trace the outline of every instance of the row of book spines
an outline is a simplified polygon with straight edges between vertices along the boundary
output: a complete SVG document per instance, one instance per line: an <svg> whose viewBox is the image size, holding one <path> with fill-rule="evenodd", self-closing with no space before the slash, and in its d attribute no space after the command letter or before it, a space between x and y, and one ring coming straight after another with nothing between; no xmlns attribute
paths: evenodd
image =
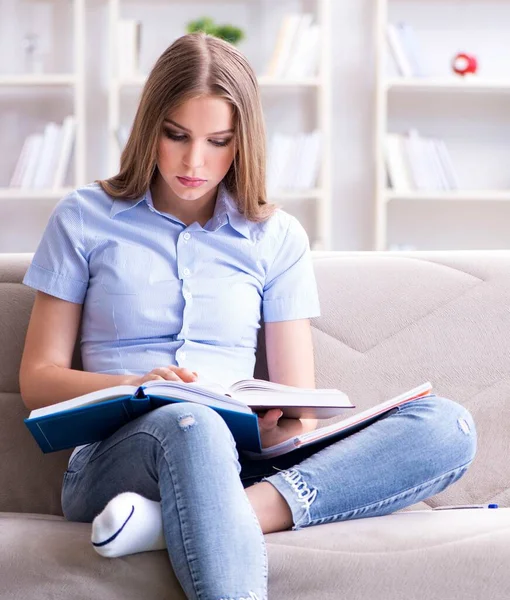
<svg viewBox="0 0 510 600"><path fill-rule="evenodd" d="M288 13L284 17L279 29L272 55L266 69L265 76L274 78L293 79L312 77L317 74L319 64L320 46L320 26L314 22L314 16L310 13Z"/></svg>
<svg viewBox="0 0 510 600"><path fill-rule="evenodd" d="M425 77L426 73L424 68L419 45L414 28L410 25L404 22L395 23L387 23L386 28L386 36L390 55L393 59L396 69L400 76L407 77Z"/></svg>
<svg viewBox="0 0 510 600"><path fill-rule="evenodd" d="M433 190L446 191L459 189L458 177L451 159L450 154L443 140L423 137L415 130L410 130L407 135L392 133L386 134L385 143L385 159L388 177L392 188L396 191L425 190Z"/></svg>
<svg viewBox="0 0 510 600"><path fill-rule="evenodd" d="M273 53L267 67L265 75L269 77L288 79L296 79L316 76L318 70L320 47L320 28L313 20L313 15L309 13L290 13L284 16L278 33ZM128 78L139 74L139 63L141 40L141 23L134 19L122 19L117 22L117 65L118 73L121 78Z"/></svg>
<svg viewBox="0 0 510 600"><path fill-rule="evenodd" d="M13 172L9 185L14 188L31 189L59 189L63 187L66 181L75 138L76 120L72 114L64 119L62 124L58 124L52 121L46 124L43 133L36 133L28 135L24 142Z"/></svg>
<svg viewBox="0 0 510 600"><path fill-rule="evenodd" d="M315 188L319 172L321 155L321 132L315 129L313 132L294 135L275 133L270 139L267 157L267 187L270 194L279 190L307 190Z"/></svg>

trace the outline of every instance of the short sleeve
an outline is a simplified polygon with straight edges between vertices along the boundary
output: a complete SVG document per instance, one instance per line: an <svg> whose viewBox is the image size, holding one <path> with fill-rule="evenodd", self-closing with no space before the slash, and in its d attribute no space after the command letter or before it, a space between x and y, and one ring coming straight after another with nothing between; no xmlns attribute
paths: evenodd
<svg viewBox="0 0 510 600"><path fill-rule="evenodd" d="M79 199L76 194L72 194L59 202L51 215L41 240L23 280L23 284L61 299L80 304L84 302L89 280L89 269L83 237L83 224Z"/></svg>
<svg viewBox="0 0 510 600"><path fill-rule="evenodd" d="M277 250L276 256L267 273L263 296L263 314L265 322L272 322L294 320L315 317L320 315L320 307L316 282L312 262L308 237L305 230L296 218L290 216L290 222L282 244Z"/></svg>

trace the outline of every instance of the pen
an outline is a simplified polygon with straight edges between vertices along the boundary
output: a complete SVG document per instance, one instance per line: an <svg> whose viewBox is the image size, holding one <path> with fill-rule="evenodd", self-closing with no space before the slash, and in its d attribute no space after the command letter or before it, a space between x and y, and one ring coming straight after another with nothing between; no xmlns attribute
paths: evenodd
<svg viewBox="0 0 510 600"><path fill-rule="evenodd" d="M444 510L467 509L495 509L499 508L499 505L495 503L491 503L487 504L479 504L463 505L441 506L433 508L433 510Z"/></svg>

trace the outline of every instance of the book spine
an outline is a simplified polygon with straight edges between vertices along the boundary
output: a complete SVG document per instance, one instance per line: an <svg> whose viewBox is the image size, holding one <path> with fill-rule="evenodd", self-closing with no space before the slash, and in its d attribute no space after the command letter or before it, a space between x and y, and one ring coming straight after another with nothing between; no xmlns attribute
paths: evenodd
<svg viewBox="0 0 510 600"><path fill-rule="evenodd" d="M388 22L386 30L388 44L399 70L401 76L408 77L412 77L413 73L412 66L406 53L395 25Z"/></svg>
<svg viewBox="0 0 510 600"><path fill-rule="evenodd" d="M413 75L417 77L424 77L425 75L423 65L422 66L421 54L415 31L413 27L406 23L398 23L396 29L412 69Z"/></svg>
<svg viewBox="0 0 510 600"><path fill-rule="evenodd" d="M280 28L272 57L266 73L269 76L277 78L281 77L288 62L295 39L295 35L301 19L301 15L297 13L286 14L283 20L282 24Z"/></svg>
<svg viewBox="0 0 510 600"><path fill-rule="evenodd" d="M49 122L44 129L43 140L39 158L31 187L38 189L43 189L50 186L47 183L49 177L53 175L52 170L53 159L58 142L61 127L53 122Z"/></svg>
<svg viewBox="0 0 510 600"><path fill-rule="evenodd" d="M23 172L25 168L28 155L33 136L28 135L24 142L9 184L9 187L20 187L22 179Z"/></svg>
<svg viewBox="0 0 510 600"><path fill-rule="evenodd" d="M64 186L69 166L75 135L76 120L73 115L69 115L64 119L62 129L62 138L56 163L55 172L53 180L53 189L58 189Z"/></svg>
<svg viewBox="0 0 510 600"><path fill-rule="evenodd" d="M104 440L123 426L151 409L149 400L145 398L140 399L129 396L125 396L106 401L39 417L25 419L24 422L43 452L46 453Z"/></svg>
<svg viewBox="0 0 510 600"><path fill-rule="evenodd" d="M38 160L40 159L40 154L43 142L43 134L33 134L31 137L31 142L27 154L25 167L23 171L20 187L23 189L29 189L33 187L32 185L37 167Z"/></svg>
<svg viewBox="0 0 510 600"><path fill-rule="evenodd" d="M405 155L404 140L402 136L398 134L391 133L386 135L385 146L385 159L388 173L391 183L392 188L396 191L409 191L411 188L411 179L408 172Z"/></svg>

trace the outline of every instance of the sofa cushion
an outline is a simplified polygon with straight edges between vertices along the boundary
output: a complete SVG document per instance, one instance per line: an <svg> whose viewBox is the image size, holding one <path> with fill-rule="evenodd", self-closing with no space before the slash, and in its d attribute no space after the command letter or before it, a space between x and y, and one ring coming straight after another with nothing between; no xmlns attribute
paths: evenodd
<svg viewBox="0 0 510 600"><path fill-rule="evenodd" d="M0 393L0 511L44 513L58 515L62 514L60 496L63 474L66 468L71 451L65 451L48 454L43 454L22 420L30 413L23 404L19 393Z"/></svg>
<svg viewBox="0 0 510 600"><path fill-rule="evenodd" d="M321 387L337 387L344 390L361 410L428 380L432 382L436 393L459 401L471 411L477 425L479 443L477 456L468 473L439 497L430 499L429 504L497 501L504 505L510 501L510 435L510 413L508 407L510 389L510 251L474 251L464 252L364 253L314 253L314 263L323 314L312 322L314 341L317 384ZM0 510L36 511L59 514L60 481L69 453L42 455L22 423L24 412L18 393L17 374L34 291L20 284L30 260L30 255L0 255L0 452ZM257 354L257 376L267 374L263 343Z"/></svg>
<svg viewBox="0 0 510 600"><path fill-rule="evenodd" d="M506 600L510 597L510 576L507 571L510 560L510 509L407 512L387 516L322 525L296 531L266 535L269 564L269 597L281 600L294 600L299 597L309 600L336 600L344 598L351 600L411 598L417 600L481 599ZM155 600L178 600L184 597L170 567L166 551L144 553L116 559L103 558L96 554L89 543L90 525L37 516L0 514L0 579L2 583L2 600L38 600L43 597L58 600L81 600L85 598L111 598ZM474 572L484 576L473 577Z"/></svg>

